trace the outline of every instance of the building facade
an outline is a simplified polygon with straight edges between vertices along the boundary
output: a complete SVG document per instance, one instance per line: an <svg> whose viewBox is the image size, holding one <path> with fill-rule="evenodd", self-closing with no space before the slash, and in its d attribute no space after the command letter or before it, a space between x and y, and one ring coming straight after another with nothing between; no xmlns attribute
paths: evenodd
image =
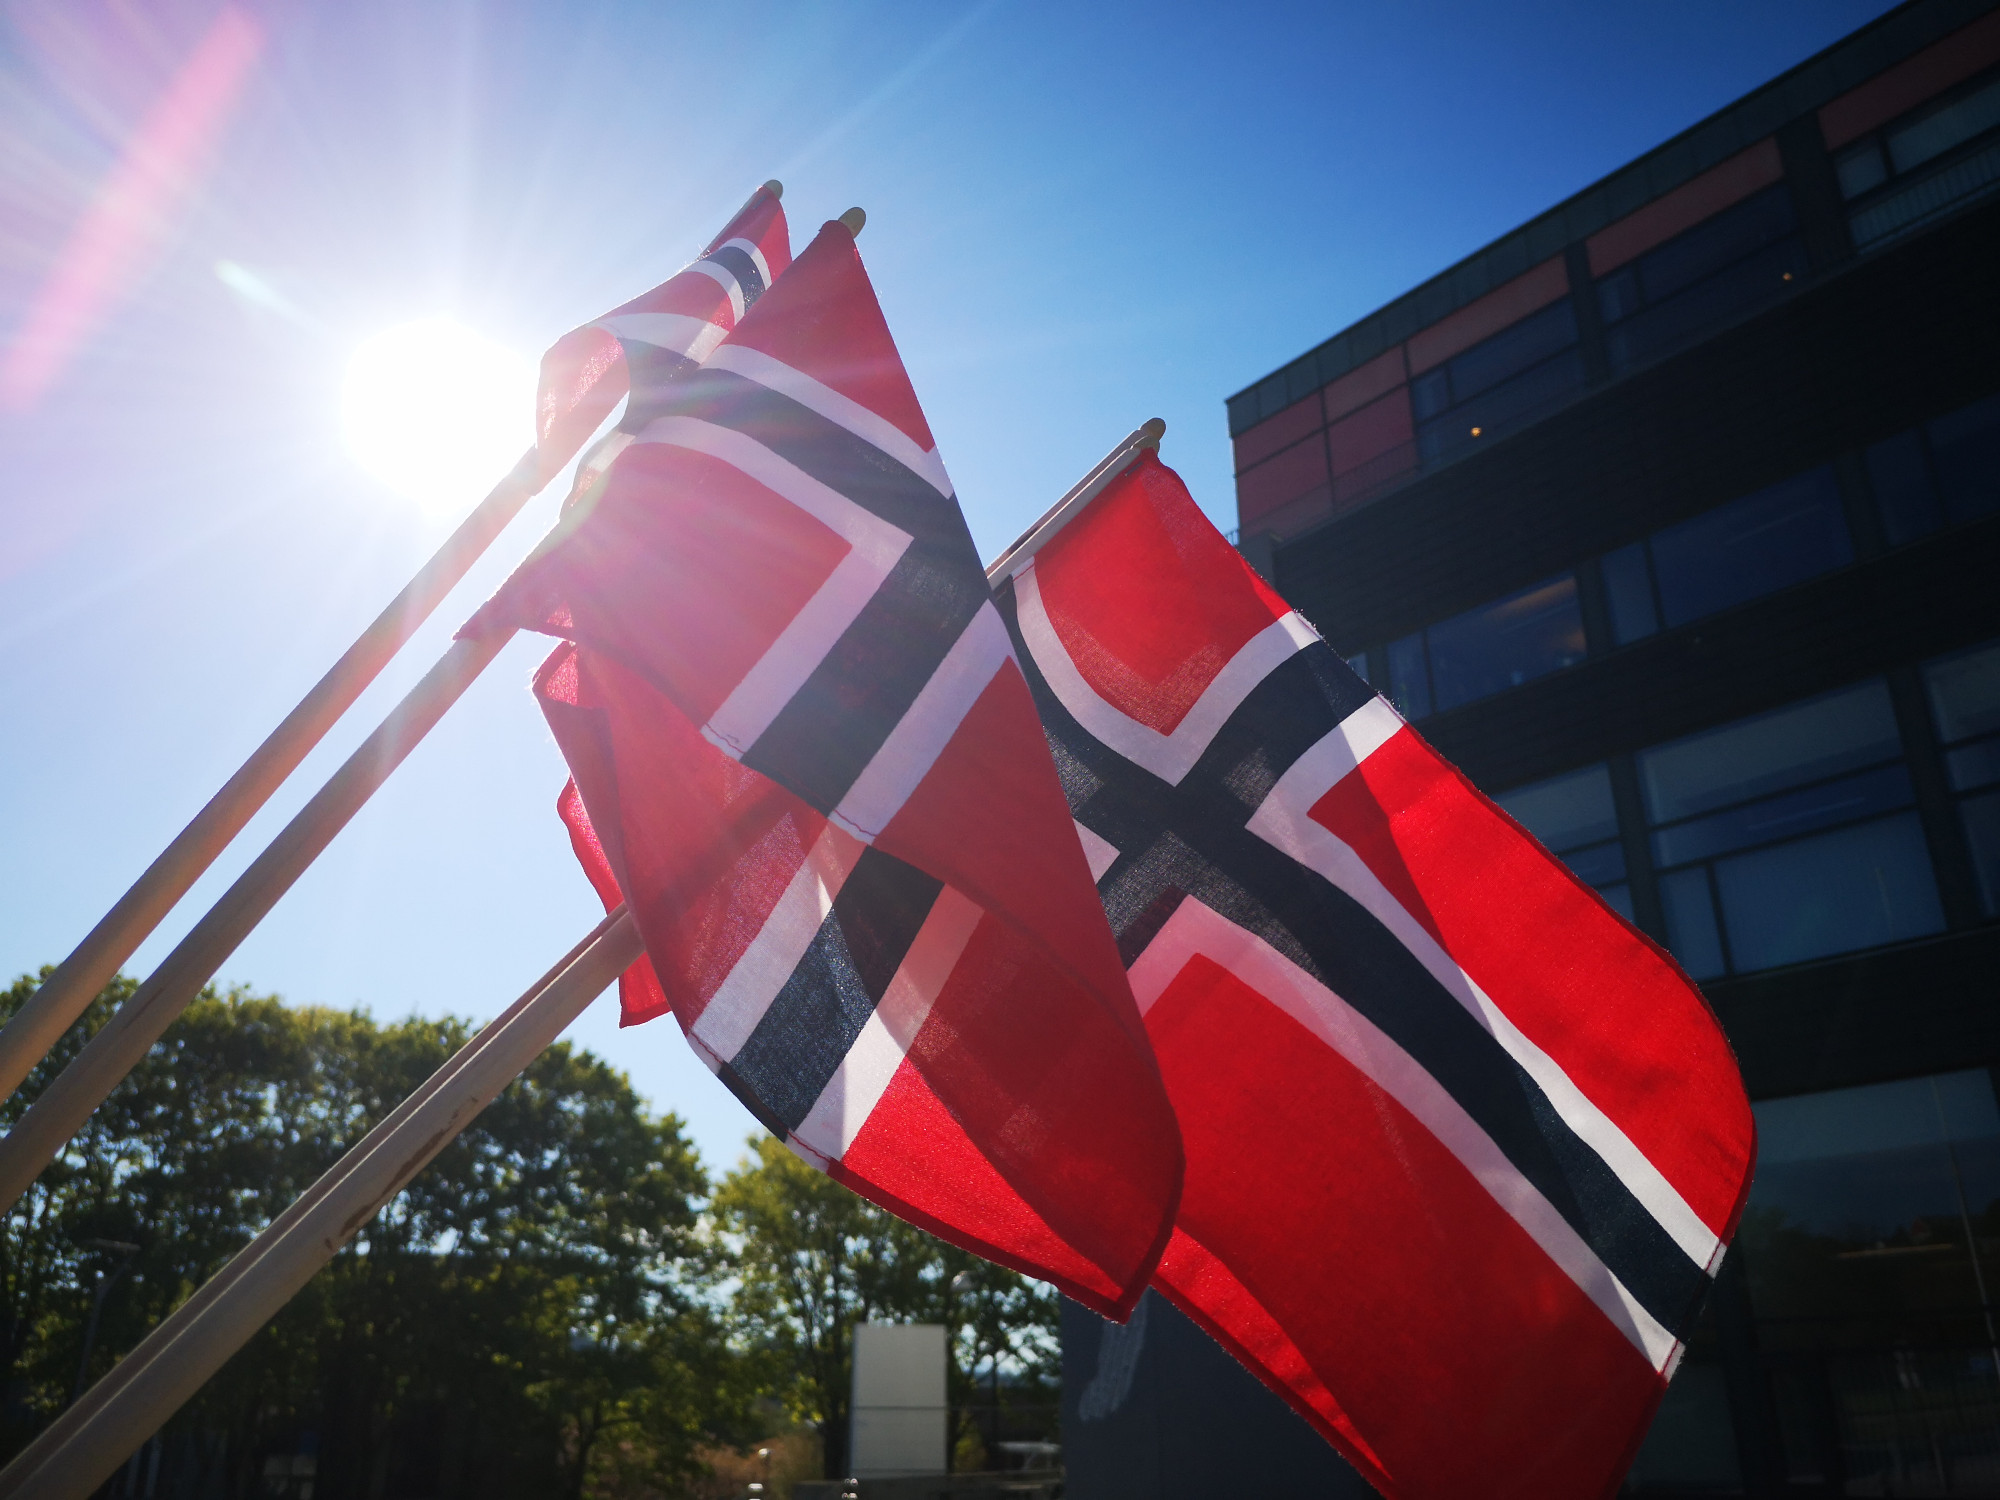
<svg viewBox="0 0 2000 1500"><path fill-rule="evenodd" d="M1760 1121L1760 1168L1737 1247L1629 1483L1636 1493L2000 1495L2000 650L2000 13L1990 0L1914 0L1355 324L1229 401L1243 553L1444 753L1699 980L1735 1047ZM1070 1452L1090 1449L1094 1422L1066 1412Z"/></svg>

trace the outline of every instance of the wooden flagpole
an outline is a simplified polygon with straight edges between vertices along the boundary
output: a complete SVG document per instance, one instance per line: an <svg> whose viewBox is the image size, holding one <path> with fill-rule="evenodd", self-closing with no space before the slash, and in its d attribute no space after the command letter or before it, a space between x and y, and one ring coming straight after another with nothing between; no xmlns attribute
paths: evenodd
<svg viewBox="0 0 2000 1500"><path fill-rule="evenodd" d="M0 1473L0 1500L83 1500L240 1348L402 1187L553 1040L600 991L644 952L635 925L622 906L426 1082ZM987 571L996 581L1018 567L1124 470L1142 449L1157 448L1165 424L1155 418L1128 436Z"/></svg>
<svg viewBox="0 0 2000 1500"><path fill-rule="evenodd" d="M500 629L457 641L239 878L41 1095L0 1143L0 1213L12 1207L54 1155L189 1004L227 958L513 636L514 630Z"/></svg>
<svg viewBox="0 0 2000 1500"><path fill-rule="evenodd" d="M144 940L377 675L541 486L533 447L462 522L422 568L64 960L0 1032L0 1101L10 1096Z"/></svg>
<svg viewBox="0 0 2000 1500"><path fill-rule="evenodd" d="M396 654L547 479L538 472L538 449L531 446L402 590L0 1030L0 1102L9 1097L147 937ZM841 217L857 235L865 216L857 207ZM782 184L772 179L758 190L782 197Z"/></svg>
<svg viewBox="0 0 2000 1500"><path fill-rule="evenodd" d="M604 919L588 938L460 1051L176 1312L0 1473L0 1500L84 1500L157 1430L402 1188L548 1046L643 950L635 924L622 906Z"/></svg>
<svg viewBox="0 0 2000 1500"><path fill-rule="evenodd" d="M1144 451L1157 451L1166 430L1165 420L1156 417L1149 419L1124 439L986 568L989 585L996 586L1018 572L1035 554L1123 472Z"/></svg>

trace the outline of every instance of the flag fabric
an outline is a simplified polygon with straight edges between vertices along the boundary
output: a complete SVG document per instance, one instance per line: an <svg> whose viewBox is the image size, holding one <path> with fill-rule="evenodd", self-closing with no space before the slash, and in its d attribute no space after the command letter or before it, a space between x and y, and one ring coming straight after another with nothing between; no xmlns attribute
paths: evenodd
<svg viewBox="0 0 2000 1500"><path fill-rule="evenodd" d="M637 405L653 390L697 367L790 263L788 229L775 184L762 185L694 262L661 285L560 338L544 355L539 372L536 414L537 462L543 484L562 469L630 391Z"/></svg>
<svg viewBox="0 0 2000 1500"><path fill-rule="evenodd" d="M624 988L627 1024L671 1008L692 1046L758 1118L802 1156L878 1203L978 1253L1049 1279L1086 1304L1120 1317L1141 1294L1170 1232L1182 1167L1174 1120L1025 683L936 448L846 226L831 222L697 368L633 402L630 436L568 539L521 570L487 612L565 638L537 678L537 693L575 779L561 806L577 852L605 899L631 904L651 968Z"/></svg>
<svg viewBox="0 0 2000 1500"><path fill-rule="evenodd" d="M1149 452L996 590L1174 1106L1187 1155L1185 1194L1156 1285L1295 1407L1387 1496L1603 1496L1615 1490L1664 1391L1747 1194L1754 1149L1752 1121L1730 1048L1692 982L1420 739L1225 543L1171 471Z"/></svg>

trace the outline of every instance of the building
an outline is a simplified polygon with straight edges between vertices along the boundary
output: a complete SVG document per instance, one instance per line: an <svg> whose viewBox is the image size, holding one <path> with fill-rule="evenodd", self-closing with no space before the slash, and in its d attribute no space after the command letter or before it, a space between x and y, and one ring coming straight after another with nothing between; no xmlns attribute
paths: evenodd
<svg viewBox="0 0 2000 1500"><path fill-rule="evenodd" d="M2000 13L1990 0L1913 0L1315 347L1229 401L1243 551L1436 745L1698 978L1735 1046L1760 1120L1761 1160L1751 1206L1714 1298L1629 1482L1636 1493L2000 1494L2000 899ZM1174 1407L1170 1340L1119 1354L1075 1308L1064 1434L1077 1480L1116 1469L1119 1436L1167 1421L1186 1446L1200 1402ZM1121 1359L1168 1418L1082 1412L1082 1392ZM1336 1493L1329 1478L1299 1473L1298 1493Z"/></svg>

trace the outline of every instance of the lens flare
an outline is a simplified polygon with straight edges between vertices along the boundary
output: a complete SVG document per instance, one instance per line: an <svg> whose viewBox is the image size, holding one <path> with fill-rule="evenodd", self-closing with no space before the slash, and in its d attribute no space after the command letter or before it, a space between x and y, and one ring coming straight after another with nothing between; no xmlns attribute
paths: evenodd
<svg viewBox="0 0 2000 1500"><path fill-rule="evenodd" d="M437 514L460 508L484 494L508 470L532 440L536 372L529 360L448 319L434 318L399 325L370 337L357 348L348 367L342 398L343 433L349 452L360 466L392 490Z"/></svg>

